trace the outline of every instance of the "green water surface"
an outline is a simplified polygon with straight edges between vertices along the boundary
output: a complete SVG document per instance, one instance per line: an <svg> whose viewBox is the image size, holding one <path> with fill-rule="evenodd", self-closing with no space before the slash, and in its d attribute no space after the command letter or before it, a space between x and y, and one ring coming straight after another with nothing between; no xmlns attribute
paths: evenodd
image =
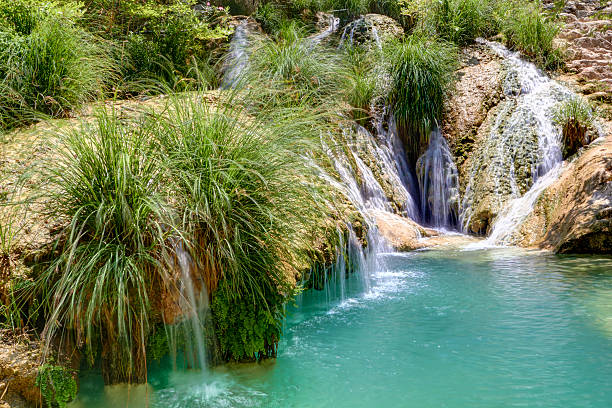
<svg viewBox="0 0 612 408"><path fill-rule="evenodd" d="M383 264L370 277L370 288L367 292L358 276L351 276L345 283L343 300L339 288L331 286L329 291L308 291L299 296L297 308L291 307L276 362L226 366L207 372L173 371L164 363L149 368L149 387L103 387L100 375L94 372L82 374L80 394L73 407L110 408L125 407L128 394L130 407L319 407L341 408L374 407L487 407L612 407L612 259L591 257L560 257L544 253L510 249L491 249L474 251L446 250L382 256Z"/></svg>

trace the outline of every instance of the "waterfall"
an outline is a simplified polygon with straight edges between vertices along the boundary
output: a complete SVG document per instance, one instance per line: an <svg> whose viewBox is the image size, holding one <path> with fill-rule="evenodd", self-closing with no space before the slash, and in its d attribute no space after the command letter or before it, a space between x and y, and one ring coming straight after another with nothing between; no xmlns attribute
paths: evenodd
<svg viewBox="0 0 612 408"><path fill-rule="evenodd" d="M178 266L181 272L179 306L184 318L182 322L175 327L168 328L171 332L169 338L176 344L170 348L174 351L184 346L185 357L185 361L188 367L193 368L199 368L203 370L206 368L206 343L204 338L205 328L204 324L206 314L208 310L208 297L205 283L200 279L194 283L193 262L191 257L181 243L175 247ZM184 340L184 344L177 344L177 337L182 336Z"/></svg>
<svg viewBox="0 0 612 408"><path fill-rule="evenodd" d="M342 48L346 42L351 46L355 45L356 40L355 35L356 33L362 36L369 31L368 38L374 42L379 49L382 50L382 42L378 33L378 31L374 24L362 17L361 17L346 25L341 36L338 47ZM364 38L357 37L357 42L363 42Z"/></svg>
<svg viewBox="0 0 612 408"><path fill-rule="evenodd" d="M532 211L537 199L544 190L557 180L562 171L562 165L559 163L547 172L544 176L540 177L530 190L521 197L510 201L497 218L493 225L491 233L484 243L486 245L506 245L511 244L512 235L518 227L522 224Z"/></svg>
<svg viewBox="0 0 612 408"><path fill-rule="evenodd" d="M321 32L311 37L311 39L314 44L318 44L323 40L328 37L338 29L340 23L340 19L336 17L331 13L328 18L329 19L327 28Z"/></svg>
<svg viewBox="0 0 612 408"><path fill-rule="evenodd" d="M421 206L424 222L434 227L453 228L457 226L459 200L458 179L458 172L448 145L439 128L431 131L428 148L425 153L418 158L416 166L421 196Z"/></svg>
<svg viewBox="0 0 612 408"><path fill-rule="evenodd" d="M474 196L479 182L478 173L485 172L494 179L494 189L500 210L490 229L491 233L485 244L509 244L514 232L532 211L535 203L541 192L555 181L560 174L562 161L560 132L553 122L554 109L558 104L572 96L571 91L548 77L533 64L521 59L519 54L510 51L500 44L483 40L479 40L504 59L503 63L507 74L502 86L506 97L491 127L485 147L492 153L489 157L479 157L475 161L462 203L464 210L462 221L465 230L468 226L472 215ZM536 136L536 143L530 146L528 141L530 133ZM519 162L517 157L522 157L523 162ZM521 185L521 176L525 181Z"/></svg>
<svg viewBox="0 0 612 408"><path fill-rule="evenodd" d="M235 31L229 47L229 52L225 64L222 85L221 84L222 89L226 89L235 88L239 83L244 71L248 65L249 59L247 51L248 45L248 23L245 18L235 29Z"/></svg>

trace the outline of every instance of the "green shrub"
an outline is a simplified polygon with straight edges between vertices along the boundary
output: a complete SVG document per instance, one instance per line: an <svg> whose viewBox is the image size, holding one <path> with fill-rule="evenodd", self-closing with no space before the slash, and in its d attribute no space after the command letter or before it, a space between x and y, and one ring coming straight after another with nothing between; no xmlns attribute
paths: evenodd
<svg viewBox="0 0 612 408"><path fill-rule="evenodd" d="M235 361L256 361L267 358L276 357L276 347L281 335L283 316L283 305L285 301L284 297L275 292L265 293L267 304L255 302L248 298L238 298L228 297L228 281L223 280L220 285L218 292L215 296L211 305L215 323L215 332L219 339L222 353L226 360Z"/></svg>
<svg viewBox="0 0 612 408"><path fill-rule="evenodd" d="M33 120L40 115L62 116L100 95L111 73L111 63L104 46L77 24L83 12L77 6L70 4L62 7L56 6L52 3L36 3L23 0L14 2L3 2L0 5L0 35L0 126L9 127Z"/></svg>
<svg viewBox="0 0 612 408"><path fill-rule="evenodd" d="M539 3L522 3L510 2L501 4L502 10L500 14L502 31L509 47L520 51L527 57L545 69L557 69L563 65L563 51L554 45L553 41L559 31L559 26L554 20L544 14Z"/></svg>
<svg viewBox="0 0 612 408"><path fill-rule="evenodd" d="M562 135L563 157L566 158L576 153L580 147L584 146L590 142L587 137L587 132L593 128L595 115L594 111L587 101L580 97L575 97L565 102L561 103L558 107L554 117L555 122L562 128Z"/></svg>
<svg viewBox="0 0 612 408"><path fill-rule="evenodd" d="M400 128L409 151L416 152L420 144L441 117L445 99L453 84L455 67L457 63L456 48L448 43L431 39L421 35L412 35L404 40L391 43L387 46L386 52L389 63L389 74L391 78L391 88L388 96L388 100Z"/></svg>
<svg viewBox="0 0 612 408"><path fill-rule="evenodd" d="M43 400L46 406L64 408L76 397L77 391L77 385L72 373L64 367L47 364L43 364L38 370L36 378L35 385L40 389Z"/></svg>

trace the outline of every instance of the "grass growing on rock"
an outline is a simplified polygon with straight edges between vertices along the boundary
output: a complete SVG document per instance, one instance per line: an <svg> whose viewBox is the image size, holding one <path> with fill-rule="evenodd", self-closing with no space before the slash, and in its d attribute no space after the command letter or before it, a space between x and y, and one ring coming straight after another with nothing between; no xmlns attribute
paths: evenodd
<svg viewBox="0 0 612 408"><path fill-rule="evenodd" d="M391 79L391 89L388 97L388 101L394 114L406 145L409 152L417 152L420 144L427 139L429 131L437 125L437 121L441 117L446 96L453 86L454 72L457 63L456 48L451 44L426 37L422 35L412 35L404 40L390 43L386 50L389 72Z"/></svg>
<svg viewBox="0 0 612 408"><path fill-rule="evenodd" d="M554 45L553 41L559 31L559 27L552 17L545 15L539 3L519 3L510 2L503 5L503 9L500 13L501 17L501 30L509 47L520 51L539 66L546 69L556 69L562 67L564 58L562 50Z"/></svg>
<svg viewBox="0 0 612 408"><path fill-rule="evenodd" d="M595 117L595 113L593 109L587 101L580 97L574 97L559 105L554 117L556 124L560 126L562 130L562 135L563 157L566 158L577 152L579 148L589 143L587 132L593 128Z"/></svg>
<svg viewBox="0 0 612 408"><path fill-rule="evenodd" d="M308 104L314 106L328 103L336 104L339 98L339 93L342 88L342 80L340 74L342 69L340 57L329 49L314 43L311 39L307 38L304 29L295 23L287 23L279 30L273 39L263 37L257 38L251 52L251 57L246 71L242 80L243 84L257 84L252 89L256 94L255 100L264 100L280 107L301 106Z"/></svg>

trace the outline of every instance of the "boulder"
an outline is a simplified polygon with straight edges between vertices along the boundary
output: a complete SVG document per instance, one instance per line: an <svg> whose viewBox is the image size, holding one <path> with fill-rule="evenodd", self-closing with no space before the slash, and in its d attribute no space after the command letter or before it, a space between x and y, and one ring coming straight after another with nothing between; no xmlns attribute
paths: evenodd
<svg viewBox="0 0 612 408"><path fill-rule="evenodd" d="M351 22L345 26L342 36L342 41L346 41L350 44L374 44L381 46L382 42L386 41L393 38L398 38L403 36L404 32L403 28L393 19L387 16L376 14L368 14Z"/></svg>
<svg viewBox="0 0 612 408"><path fill-rule="evenodd" d="M395 250L402 251L409 251L429 246L419 241L421 238L439 235L436 231L424 228L412 220L389 212L379 210L375 210L370 213L376 221L380 233Z"/></svg>

